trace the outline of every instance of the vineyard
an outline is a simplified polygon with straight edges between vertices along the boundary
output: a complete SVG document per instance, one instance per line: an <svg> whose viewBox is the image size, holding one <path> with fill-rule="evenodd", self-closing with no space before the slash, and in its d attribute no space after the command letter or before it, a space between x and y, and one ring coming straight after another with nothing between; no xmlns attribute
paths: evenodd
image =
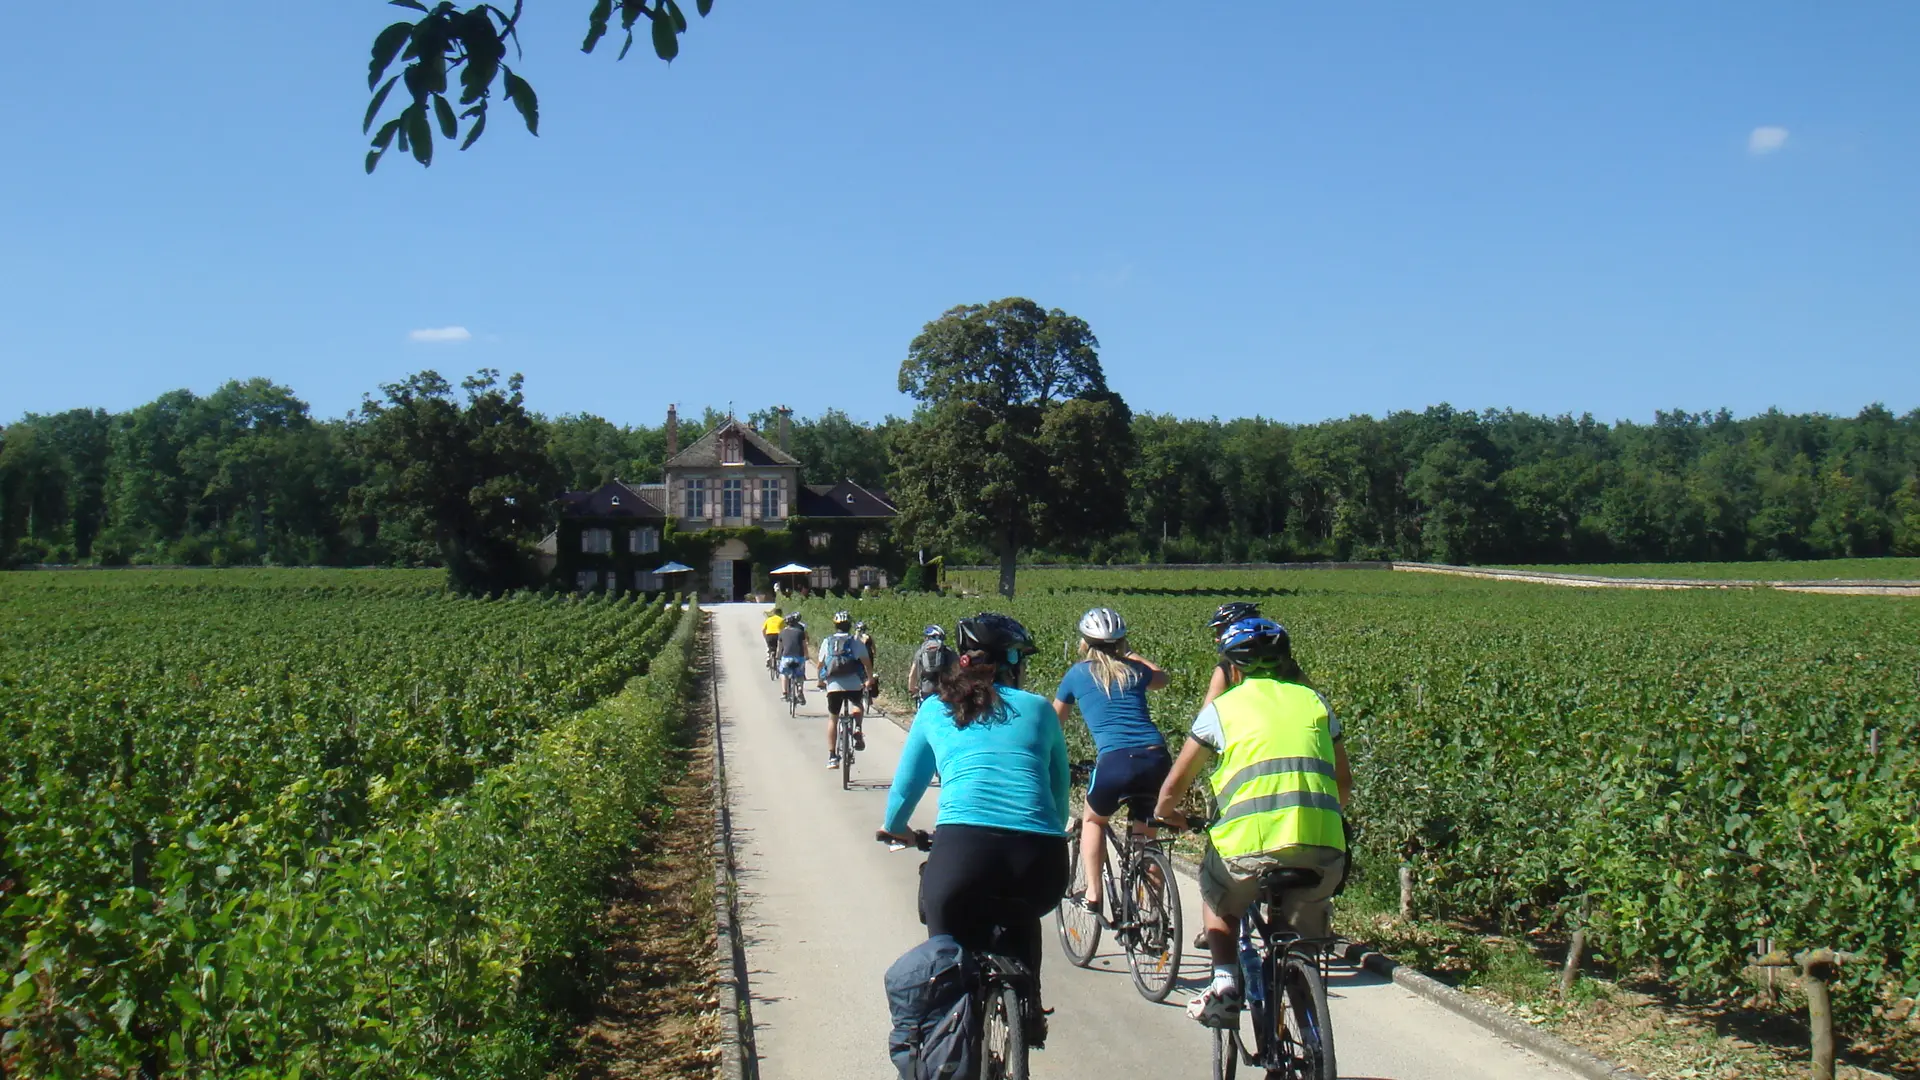
<svg viewBox="0 0 1920 1080"><path fill-rule="evenodd" d="M0 989L5 1076L144 1072L150 1076L541 1075L568 1000L586 980L576 951L586 940L608 867L627 850L636 813L659 779L661 749L674 733L696 619L665 603L523 596L491 601L454 598L418 574L257 572L247 575L48 574L0 576L0 952L11 978Z"/></svg>
<svg viewBox="0 0 1920 1080"><path fill-rule="evenodd" d="M1895 600L1768 593L1620 593L1363 571L1132 572L1023 571L1021 596L1010 603L990 595L991 581L953 574L975 597L906 596L840 601L879 634L882 679L899 688L919 629L985 608L1015 613L1038 635L1028 686L1049 694L1066 666L1069 633L1084 609L1109 603L1129 619L1135 647L1171 668L1173 684L1154 704L1160 726L1177 734L1196 709L1213 663L1204 620L1224 598L1257 598L1294 632L1297 657L1343 718L1355 767L1364 889L1391 896L1398 865L1414 867L1421 910L1514 927L1566 929L1582 908L1602 961L1615 969L1651 970L1684 992L1705 996L1739 991L1746 959L1764 937L1784 948L1827 946L1858 952L1874 962L1846 969L1842 1023L1914 1041L1915 1031L1881 1020L1885 1007L1920 992L1920 605ZM1068 732L1077 757L1092 751L1077 723ZM821 626L830 609L821 601L805 608L810 625Z"/></svg>

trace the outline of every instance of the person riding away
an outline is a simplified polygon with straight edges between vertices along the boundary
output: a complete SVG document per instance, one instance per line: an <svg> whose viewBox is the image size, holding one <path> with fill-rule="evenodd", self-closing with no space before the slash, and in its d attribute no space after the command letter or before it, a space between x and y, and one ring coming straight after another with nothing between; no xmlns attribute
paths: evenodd
<svg viewBox="0 0 1920 1080"><path fill-rule="evenodd" d="M777 640L783 697L789 690L789 681L805 682L805 661L808 654L808 639L807 630L800 614L796 612L786 616Z"/></svg>
<svg viewBox="0 0 1920 1080"><path fill-rule="evenodd" d="M1086 867L1086 893L1075 899L1102 921L1102 871L1106 860L1105 827L1124 802L1130 808L1133 830L1142 836L1149 831L1153 804L1172 765L1164 737L1150 718L1146 691L1165 687L1169 680L1165 671L1130 648L1125 620L1114 610L1103 607L1088 611L1078 622L1080 661L1066 671L1052 705L1063 726L1076 703L1095 745L1097 756L1081 826L1081 848Z"/></svg>
<svg viewBox="0 0 1920 1080"><path fill-rule="evenodd" d="M833 615L834 631L822 643L817 666L818 687L826 692L829 717L827 736L828 753L827 768L839 768L837 748L838 727L842 712L847 713L847 722L853 726L852 739L854 751L865 751L862 723L864 711L862 701L871 659L865 647L851 634L851 616L843 610Z"/></svg>
<svg viewBox="0 0 1920 1080"><path fill-rule="evenodd" d="M780 606L774 605L763 622L762 631L768 653L770 657L775 654L778 642L778 636L784 627L785 623Z"/></svg>
<svg viewBox="0 0 1920 1080"><path fill-rule="evenodd" d="M1070 813L1068 760L1063 733L1045 698L1019 689L1026 659L1035 648L1022 624L1002 614L982 613L957 624L958 658L938 675L938 694L923 702L908 733L891 788L882 831L911 844L910 818L937 769L941 780L938 820L921 885L921 908L929 936L949 935L970 950L992 949L1022 961L1033 974L1038 995L1043 936L1041 919L1056 907L1068 881L1066 827ZM1035 1046L1044 1041L1044 1030L1032 1033Z"/></svg>
<svg viewBox="0 0 1920 1080"><path fill-rule="evenodd" d="M866 650L869 658L868 667L868 677L863 689L867 701L872 701L878 694L879 684L877 644L865 621L855 622L853 629L853 636Z"/></svg>
<svg viewBox="0 0 1920 1080"><path fill-rule="evenodd" d="M1188 1014L1207 1026L1235 1026L1242 1001L1236 928L1247 907L1258 899L1262 875L1287 866L1319 871L1318 884L1280 893L1274 918L1307 939L1331 936L1331 897L1346 874L1348 859L1343 807L1352 800L1353 782L1339 724L1325 698L1310 687L1292 655L1288 633L1277 622L1255 618L1233 623L1220 638L1219 651L1241 677L1239 683L1201 710L1160 794L1155 815L1177 826L1185 821L1179 805L1210 754L1216 758L1210 781L1218 807L1199 875L1213 976L1209 987L1189 1003Z"/></svg>
<svg viewBox="0 0 1920 1080"><path fill-rule="evenodd" d="M937 694L937 677L954 659L953 651L946 646L944 629L938 625L929 625L923 629L923 641L912 657L907 683L913 694L916 709L926 699Z"/></svg>
<svg viewBox="0 0 1920 1080"><path fill-rule="evenodd" d="M1217 644L1229 626L1244 619L1261 618L1261 613L1257 604L1244 601L1232 601L1220 606L1209 621L1209 631ZM1221 694L1241 680L1228 660L1220 659L1210 676L1209 685L1202 702L1203 706L1210 703Z"/></svg>

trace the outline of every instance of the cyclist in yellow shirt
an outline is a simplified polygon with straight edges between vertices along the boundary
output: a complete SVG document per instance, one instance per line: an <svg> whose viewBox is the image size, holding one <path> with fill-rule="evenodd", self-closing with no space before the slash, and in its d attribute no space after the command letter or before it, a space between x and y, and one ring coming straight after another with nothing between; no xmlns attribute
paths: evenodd
<svg viewBox="0 0 1920 1080"><path fill-rule="evenodd" d="M785 623L780 606L774 605L763 623L762 630L770 666L772 658L777 648L779 635Z"/></svg>

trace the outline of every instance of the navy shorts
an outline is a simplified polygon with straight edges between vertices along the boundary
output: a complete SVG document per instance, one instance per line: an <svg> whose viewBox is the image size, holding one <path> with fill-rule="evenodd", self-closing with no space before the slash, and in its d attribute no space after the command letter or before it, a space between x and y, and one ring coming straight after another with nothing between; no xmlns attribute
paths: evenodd
<svg viewBox="0 0 1920 1080"><path fill-rule="evenodd" d="M1172 761L1165 747L1137 747L1110 751L1098 757L1086 798L1087 806L1100 817L1112 817L1124 802L1135 820L1145 821L1151 818L1162 785L1171 769Z"/></svg>

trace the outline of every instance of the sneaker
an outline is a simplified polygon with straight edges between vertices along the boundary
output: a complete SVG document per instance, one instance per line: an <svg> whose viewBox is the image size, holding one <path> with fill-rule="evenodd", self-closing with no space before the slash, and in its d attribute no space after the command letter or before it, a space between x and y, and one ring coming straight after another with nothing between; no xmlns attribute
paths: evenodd
<svg viewBox="0 0 1920 1080"><path fill-rule="evenodd" d="M1197 950L1204 952L1210 949L1207 933L1204 929L1198 932L1193 940L1193 947Z"/></svg>
<svg viewBox="0 0 1920 1080"><path fill-rule="evenodd" d="M1100 903L1090 901L1082 894L1068 898L1069 902L1091 915L1100 926L1110 928L1111 924L1104 914Z"/></svg>
<svg viewBox="0 0 1920 1080"><path fill-rule="evenodd" d="M864 752L866 748L863 732L857 729L852 736L853 749L857 752Z"/></svg>
<svg viewBox="0 0 1920 1080"><path fill-rule="evenodd" d="M1237 1027L1242 1006L1242 992L1237 985L1214 983L1187 1004L1188 1016L1205 1026L1215 1028L1230 1028Z"/></svg>
<svg viewBox="0 0 1920 1080"><path fill-rule="evenodd" d="M829 755L826 762L826 768L833 769L838 768L840 764L840 757L836 754L834 755Z"/></svg>

